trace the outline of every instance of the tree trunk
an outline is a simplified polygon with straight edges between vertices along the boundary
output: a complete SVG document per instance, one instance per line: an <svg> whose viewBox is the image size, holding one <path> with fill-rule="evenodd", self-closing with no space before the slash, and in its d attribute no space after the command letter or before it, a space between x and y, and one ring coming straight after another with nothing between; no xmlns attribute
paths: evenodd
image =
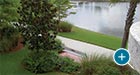
<svg viewBox="0 0 140 75"><path fill-rule="evenodd" d="M122 42L121 48L126 48L129 35L129 30L131 26L133 23L134 18L133 20L135 13L136 9L138 1L139 0L131 0L130 3L129 9L127 15L127 17L125 25L125 29L123 37Z"/></svg>
<svg viewBox="0 0 140 75"><path fill-rule="evenodd" d="M133 23L133 20L135 13L138 1L139 0L131 0L130 3L129 9L127 15L127 17L125 25L125 29L123 37L122 42L121 48L126 48L129 36L129 32L130 28ZM125 69L125 67L120 66L120 70L122 74L123 75L123 73Z"/></svg>

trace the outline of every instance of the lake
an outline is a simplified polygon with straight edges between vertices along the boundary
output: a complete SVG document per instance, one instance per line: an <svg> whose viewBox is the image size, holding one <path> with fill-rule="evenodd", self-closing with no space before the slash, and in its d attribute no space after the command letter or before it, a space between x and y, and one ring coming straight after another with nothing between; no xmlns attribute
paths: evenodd
<svg viewBox="0 0 140 75"><path fill-rule="evenodd" d="M115 36L120 37L122 38L124 30L125 23L127 12L129 7L129 3L127 2L123 2L115 4L112 4L108 2L80 2L74 1L75 8L73 8L67 11L75 11L76 13L77 14L73 14L64 19L65 20L75 25L76 26L86 29L97 32L109 35L111 35ZM140 21L140 4L138 4L138 5L135 17L134 18L134 22Z"/></svg>

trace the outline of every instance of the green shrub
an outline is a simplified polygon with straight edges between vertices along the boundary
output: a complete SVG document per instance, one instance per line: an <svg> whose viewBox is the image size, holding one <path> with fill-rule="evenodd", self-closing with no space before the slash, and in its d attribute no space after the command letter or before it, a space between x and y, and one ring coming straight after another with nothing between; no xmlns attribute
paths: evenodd
<svg viewBox="0 0 140 75"><path fill-rule="evenodd" d="M61 32L71 32L72 28L73 25L71 23L64 21L60 22L60 23L58 27L58 31Z"/></svg>
<svg viewBox="0 0 140 75"><path fill-rule="evenodd" d="M75 63L74 61L69 58L64 58L59 56L58 53L52 50L53 51L45 51L41 50L43 51L40 50L39 52L32 52L24 59L22 63L25 69L26 69L31 72L36 73L45 73L53 71L59 71L63 72L70 73L77 71L79 68L79 64Z"/></svg>
<svg viewBox="0 0 140 75"><path fill-rule="evenodd" d="M53 51L46 51L48 52L44 51L39 51L41 52L32 52L29 54L30 55L26 57L23 61L24 68L30 71L30 72L37 73L44 73L52 71L55 69L57 61L58 58L59 60L59 57L57 53Z"/></svg>
<svg viewBox="0 0 140 75"><path fill-rule="evenodd" d="M0 24L0 52L4 52L8 51L12 48L16 46L18 41L19 35L18 29L13 26L11 26L13 25L5 21L1 21Z"/></svg>
<svg viewBox="0 0 140 75"><path fill-rule="evenodd" d="M75 62L71 59L66 57L63 57L59 59L59 62L57 66L58 66L60 71L62 72L69 73L73 73L79 70L80 66L80 64Z"/></svg>

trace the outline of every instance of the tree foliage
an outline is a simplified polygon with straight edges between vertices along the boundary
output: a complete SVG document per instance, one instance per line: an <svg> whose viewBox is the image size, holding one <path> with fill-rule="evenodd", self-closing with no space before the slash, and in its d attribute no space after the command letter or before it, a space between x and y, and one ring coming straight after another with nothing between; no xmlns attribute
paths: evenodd
<svg viewBox="0 0 140 75"><path fill-rule="evenodd" d="M59 16L59 19L66 18L68 15L74 13L72 12L68 12L67 10L71 8L72 8L72 6L70 2L70 0L49 0L51 4L52 2L54 4L58 7L56 8L60 10L57 11L57 15Z"/></svg>
<svg viewBox="0 0 140 75"><path fill-rule="evenodd" d="M49 0L21 0L21 7L20 7L18 12L20 16L19 23L20 24L16 24L21 32L23 37L24 37L24 40L31 50L51 50L55 48L54 45L56 42L55 40L57 32L57 26L59 22L58 18L57 17L57 11L59 10L55 4L49 2Z"/></svg>
<svg viewBox="0 0 140 75"><path fill-rule="evenodd" d="M18 15L17 11L16 13L17 9L18 5L19 7L19 0L0 0L0 20L14 21L17 21L19 16Z"/></svg>

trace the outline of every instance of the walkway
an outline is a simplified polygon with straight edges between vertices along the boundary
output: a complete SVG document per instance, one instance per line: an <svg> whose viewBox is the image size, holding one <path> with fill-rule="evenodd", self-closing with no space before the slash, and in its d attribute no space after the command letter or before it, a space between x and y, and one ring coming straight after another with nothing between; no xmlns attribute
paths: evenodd
<svg viewBox="0 0 140 75"><path fill-rule="evenodd" d="M67 38L66 38L59 36L56 38L60 39L65 46L77 52L80 52L85 54L89 56L94 55L92 56L96 55L100 55L98 56L102 55L100 56L112 57L112 56L114 52L113 50L105 48L91 44L79 41Z"/></svg>

